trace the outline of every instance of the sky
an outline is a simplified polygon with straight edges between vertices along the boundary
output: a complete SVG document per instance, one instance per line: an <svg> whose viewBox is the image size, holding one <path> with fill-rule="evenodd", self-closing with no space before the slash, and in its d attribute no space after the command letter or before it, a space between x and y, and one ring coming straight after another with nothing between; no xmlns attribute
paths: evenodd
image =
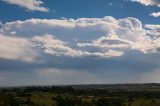
<svg viewBox="0 0 160 106"><path fill-rule="evenodd" d="M79 84L99 84L132 83L160 83L160 39L160 0L0 0L0 86L16 86L39 85L56 85Z"/></svg>

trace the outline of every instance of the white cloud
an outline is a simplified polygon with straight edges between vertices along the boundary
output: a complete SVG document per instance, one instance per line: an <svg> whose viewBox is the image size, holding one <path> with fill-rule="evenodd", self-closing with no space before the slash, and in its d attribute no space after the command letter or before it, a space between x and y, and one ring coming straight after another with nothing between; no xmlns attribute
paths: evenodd
<svg viewBox="0 0 160 106"><path fill-rule="evenodd" d="M147 32L147 34L152 35L154 37L155 41L160 40L158 39L160 36L160 25L146 24L144 27L148 29Z"/></svg>
<svg viewBox="0 0 160 106"><path fill-rule="evenodd" d="M0 58L5 59L13 60L17 60L29 62L34 62L36 58L38 55L34 50L31 44L31 42L30 42L26 39L25 38L21 38L6 36L2 34L0 34L0 43L1 41L0 50Z"/></svg>
<svg viewBox="0 0 160 106"><path fill-rule="evenodd" d="M153 30L156 29L160 29L160 25L148 24L146 24L145 27Z"/></svg>
<svg viewBox="0 0 160 106"><path fill-rule="evenodd" d="M79 54L78 51L76 51L71 48L67 46L66 45L65 43L57 39L56 39L51 35L46 35L42 36L36 36L32 38L34 39L31 39L35 42L37 42L40 44L36 46L40 46L43 50L44 48L44 51L45 53L54 55L59 56L64 55L71 56L75 56Z"/></svg>
<svg viewBox="0 0 160 106"><path fill-rule="evenodd" d="M58 56L63 56L61 55L73 57L94 56L105 57L121 56L128 51L133 50L140 51L143 53L150 53L157 52L157 50L160 46L158 42L160 38L153 38L149 36L150 29L144 29L140 20L130 17L122 19L116 19L110 16L107 16L103 18L90 18L68 19L31 19L23 21L15 21L6 23L1 25L2 26L0 30L6 35L10 35L19 37L30 40L31 44L33 43L37 49L43 51L43 53ZM145 28L153 27L153 26L146 25ZM155 33L150 33L151 35L155 36ZM158 25L155 26L158 27Z"/></svg>
<svg viewBox="0 0 160 106"><path fill-rule="evenodd" d="M90 56L98 56L107 57L116 56L120 56L124 53L122 52L113 50L109 50L105 52L101 53L103 52L96 52L92 53L87 51L77 50L72 48L66 45L68 44L60 40L54 38L53 35L45 35L43 36L37 36L33 37L32 41L33 40L35 42L37 42L37 46L41 46L39 47L42 48L46 54L49 54L59 56L63 55L68 56L75 57Z"/></svg>
<svg viewBox="0 0 160 106"><path fill-rule="evenodd" d="M156 6L160 7L160 1L158 0L130 0L134 2L138 2L146 6Z"/></svg>
<svg viewBox="0 0 160 106"><path fill-rule="evenodd" d="M94 40L90 43L78 43L78 46L83 47L90 46L94 47L93 46L101 48L103 50L109 50L107 49L117 50L124 51L122 52L129 50L139 50L143 52L143 53L147 53L152 52L153 47L154 48L151 43L152 41L146 34L146 33L145 29L142 29L142 25L140 21L138 19L132 18L131 17L129 18L122 19L115 21L117 22L115 26L117 26L116 28L112 30L105 36L103 36L95 40Z"/></svg>
<svg viewBox="0 0 160 106"><path fill-rule="evenodd" d="M160 12L155 12L149 15L152 15L150 16L156 17L160 17Z"/></svg>
<svg viewBox="0 0 160 106"><path fill-rule="evenodd" d="M43 2L40 0L1 0L4 1L10 4L14 4L25 8L28 10L35 11L48 12L49 10L50 9L40 6L45 2Z"/></svg>
<svg viewBox="0 0 160 106"><path fill-rule="evenodd" d="M160 7L160 0L131 0L131 1L140 3L141 4L147 6L155 6ZM160 12L154 12L149 15L155 17L160 17Z"/></svg>
<svg viewBox="0 0 160 106"><path fill-rule="evenodd" d="M21 68L19 65L13 65L13 62L8 64L9 67L11 63L11 68L1 67L1 70L11 70L4 73L0 72L0 75L6 76L8 77L0 77L0 85L20 85L49 84L47 85L56 84L66 84L89 83L106 83L139 82L154 82L159 81L159 76L158 78L159 71L155 71L152 73L151 71L159 67L159 60L158 60L160 48L160 38L158 37L160 25L152 25L150 24L142 25L141 21L135 18L131 17L120 19L116 19L110 16L102 18L90 18L68 19L30 19L23 21L17 21L9 22L1 24L0 33L0 43L1 41L0 50L0 60L4 59L29 62L39 62L41 58L45 62L39 65L34 63L27 65L23 63ZM18 66L18 72L16 71ZM22 68L25 71L21 71ZM120 56L122 57L115 57Z"/></svg>

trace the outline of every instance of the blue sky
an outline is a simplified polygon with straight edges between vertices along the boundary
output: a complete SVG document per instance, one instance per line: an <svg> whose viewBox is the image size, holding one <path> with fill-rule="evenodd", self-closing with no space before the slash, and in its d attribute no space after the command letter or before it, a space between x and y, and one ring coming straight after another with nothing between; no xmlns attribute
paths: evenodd
<svg viewBox="0 0 160 106"><path fill-rule="evenodd" d="M160 46L160 4L159 0L0 0L0 43L1 41L0 50L0 86L39 85L66 84L85 84L118 83L139 83L160 82L159 73L160 75L160 60L159 56Z"/></svg>
<svg viewBox="0 0 160 106"><path fill-rule="evenodd" d="M30 10L27 13L27 9L20 7L16 5L12 5L8 4L2 0L0 2L0 9L1 17L0 15L1 22L11 21L18 20L23 20L31 18L48 18L46 19L58 18L58 19L63 17L68 18L75 18L73 19L80 18L84 18L82 17L89 18L101 18L105 16L112 16L116 18L134 17L139 19L144 23L146 24L151 23L151 24L155 23L160 22L158 18L155 18L151 16L148 15L151 13L160 11L160 9L155 6L144 6L139 3L133 2L132 2L129 0L66 0L68 1L62 0L43 0L44 4L42 5L44 6L50 10L49 12L34 11Z"/></svg>

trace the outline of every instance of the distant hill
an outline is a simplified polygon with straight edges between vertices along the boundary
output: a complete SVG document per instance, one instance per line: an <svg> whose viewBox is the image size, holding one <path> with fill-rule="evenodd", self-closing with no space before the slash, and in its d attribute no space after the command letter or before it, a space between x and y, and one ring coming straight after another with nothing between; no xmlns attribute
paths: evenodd
<svg viewBox="0 0 160 106"><path fill-rule="evenodd" d="M158 83L147 83L145 84L95 84L81 85L72 85L73 88L78 89L160 89L160 84Z"/></svg>
<svg viewBox="0 0 160 106"><path fill-rule="evenodd" d="M71 85L52 85L48 86L47 84L47 86L43 85L43 86L38 85L32 86L19 86L15 87L17 86L13 87L1 87L0 90L3 89L9 89L11 90L15 88L25 89L26 88L32 88L32 87L37 89L40 88L44 88L49 89L55 87L57 87L59 89L69 87L71 87L75 89L104 89L113 90L120 89L124 90L122 89L127 90L148 90L146 89L151 90L149 89L154 90L160 90L160 83L146 83L142 84L87 84Z"/></svg>

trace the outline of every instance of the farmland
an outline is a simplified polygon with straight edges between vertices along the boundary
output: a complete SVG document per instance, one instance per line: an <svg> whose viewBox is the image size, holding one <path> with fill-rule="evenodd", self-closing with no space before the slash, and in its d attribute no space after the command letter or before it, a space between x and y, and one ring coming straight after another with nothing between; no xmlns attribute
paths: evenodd
<svg viewBox="0 0 160 106"><path fill-rule="evenodd" d="M0 97L0 106L160 106L160 85L158 84L118 84L114 85L79 85L59 86L39 86L21 87L17 87L1 88Z"/></svg>

